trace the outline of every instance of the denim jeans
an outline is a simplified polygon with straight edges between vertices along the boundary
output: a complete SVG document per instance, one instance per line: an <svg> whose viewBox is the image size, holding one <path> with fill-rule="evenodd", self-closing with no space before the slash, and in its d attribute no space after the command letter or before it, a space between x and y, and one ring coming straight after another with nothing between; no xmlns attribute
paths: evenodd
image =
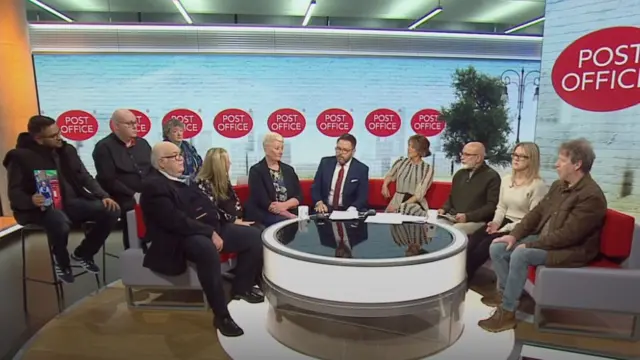
<svg viewBox="0 0 640 360"><path fill-rule="evenodd" d="M538 235L530 235L516 242L510 250L506 250L506 243L495 243L491 244L489 251L493 266L494 271L498 279L498 288L503 296L503 300L502 307L508 311L515 311L526 281L529 266L537 266L545 264L547 256L547 250L524 248L517 248L518 245L535 241L538 239Z"/></svg>

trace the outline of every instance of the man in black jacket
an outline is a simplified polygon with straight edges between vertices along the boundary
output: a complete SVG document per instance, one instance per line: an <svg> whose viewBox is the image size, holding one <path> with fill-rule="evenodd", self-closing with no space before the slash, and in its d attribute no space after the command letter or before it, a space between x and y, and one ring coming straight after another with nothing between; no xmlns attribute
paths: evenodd
<svg viewBox="0 0 640 360"><path fill-rule="evenodd" d="M196 265L197 275L208 302L215 314L214 326L225 336L240 336L244 331L234 322L229 313L223 288L220 259L218 253L222 251L238 254L232 290L234 299L241 299L251 303L259 303L264 301L264 296L253 286L257 277L262 271L262 248L261 233L256 228L223 222L215 205L189 178L183 177L184 161L179 147L170 142L160 142L153 147L151 161L155 170L145 179L140 201L146 227L145 239L151 242L144 259L144 266L156 272L170 276L180 275L186 271L188 260Z"/></svg>
<svg viewBox="0 0 640 360"><path fill-rule="evenodd" d="M145 139L137 136L137 118L130 110L120 109L114 112L111 118L113 132L97 143L93 152L93 157L96 169L96 179L99 183L114 199L122 209L123 229L123 241L125 249L129 247L129 243L126 219L126 212L134 209L135 201L135 195L141 192L143 179L148 175L151 168L150 160L151 156L151 147Z"/></svg>
<svg viewBox="0 0 640 360"><path fill-rule="evenodd" d="M63 281L69 283L74 281L67 249L68 238L72 224L90 221L96 222L82 242L71 255L72 260L79 262L88 272L97 273L101 270L93 261L94 255L100 250L118 220L119 214L119 207L100 186L87 171L77 153L76 149L62 140L60 130L53 119L45 116L36 115L29 120L27 133L22 133L18 136L16 148L8 152L3 162L8 172L8 193L11 207L18 224L37 224L45 229L55 260L56 276ZM62 201L62 208L58 208L45 202L45 197L38 192L35 173L44 170L56 170Z"/></svg>

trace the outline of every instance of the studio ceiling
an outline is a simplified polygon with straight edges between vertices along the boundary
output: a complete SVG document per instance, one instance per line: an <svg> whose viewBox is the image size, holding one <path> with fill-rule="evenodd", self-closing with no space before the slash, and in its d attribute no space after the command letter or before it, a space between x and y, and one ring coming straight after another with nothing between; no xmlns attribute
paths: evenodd
<svg viewBox="0 0 640 360"><path fill-rule="evenodd" d="M490 32L501 32L505 29L543 15L545 0L328 0L317 0L317 5L313 14L312 26L338 26L380 28L404 28L440 4L444 11L421 27L427 29ZM300 24L309 4L309 0L181 0L184 7L196 23L234 23L288 25ZM78 22L108 22L185 23L171 0L41 0L42 2L63 13ZM28 0L27 5L29 21L57 21L57 19L33 4ZM523 31L527 33L542 33L542 26L534 26Z"/></svg>

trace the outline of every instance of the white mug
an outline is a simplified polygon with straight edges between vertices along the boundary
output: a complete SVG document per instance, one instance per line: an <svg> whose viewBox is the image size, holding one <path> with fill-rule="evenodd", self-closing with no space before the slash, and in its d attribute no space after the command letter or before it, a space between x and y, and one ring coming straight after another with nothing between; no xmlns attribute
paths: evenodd
<svg viewBox="0 0 640 360"><path fill-rule="evenodd" d="M306 233L308 232L308 228L307 221L308 220L298 221L298 231L302 233Z"/></svg>
<svg viewBox="0 0 640 360"><path fill-rule="evenodd" d="M309 207L307 206L301 205L303 206L298 206L298 218L301 219L309 219Z"/></svg>

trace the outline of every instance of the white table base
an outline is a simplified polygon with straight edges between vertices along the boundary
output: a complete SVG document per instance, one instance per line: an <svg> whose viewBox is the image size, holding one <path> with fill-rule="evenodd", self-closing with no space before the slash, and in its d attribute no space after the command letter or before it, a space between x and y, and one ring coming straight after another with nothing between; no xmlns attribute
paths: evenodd
<svg viewBox="0 0 640 360"><path fill-rule="evenodd" d="M245 334L241 337L229 338L218 333L220 344L230 357L235 360L252 360L257 358L287 360L314 359L290 349L273 338L267 330L267 313L270 306L268 302L260 304L250 304L243 301L232 301L229 305L229 309L234 319L244 330ZM470 290L466 295L463 319L465 327L461 336L456 343L444 350L425 359L443 360L478 359L506 360L511 354L514 347L515 338L513 330L496 333L486 332L477 325L478 321L491 315L493 309L482 304L480 295Z"/></svg>

